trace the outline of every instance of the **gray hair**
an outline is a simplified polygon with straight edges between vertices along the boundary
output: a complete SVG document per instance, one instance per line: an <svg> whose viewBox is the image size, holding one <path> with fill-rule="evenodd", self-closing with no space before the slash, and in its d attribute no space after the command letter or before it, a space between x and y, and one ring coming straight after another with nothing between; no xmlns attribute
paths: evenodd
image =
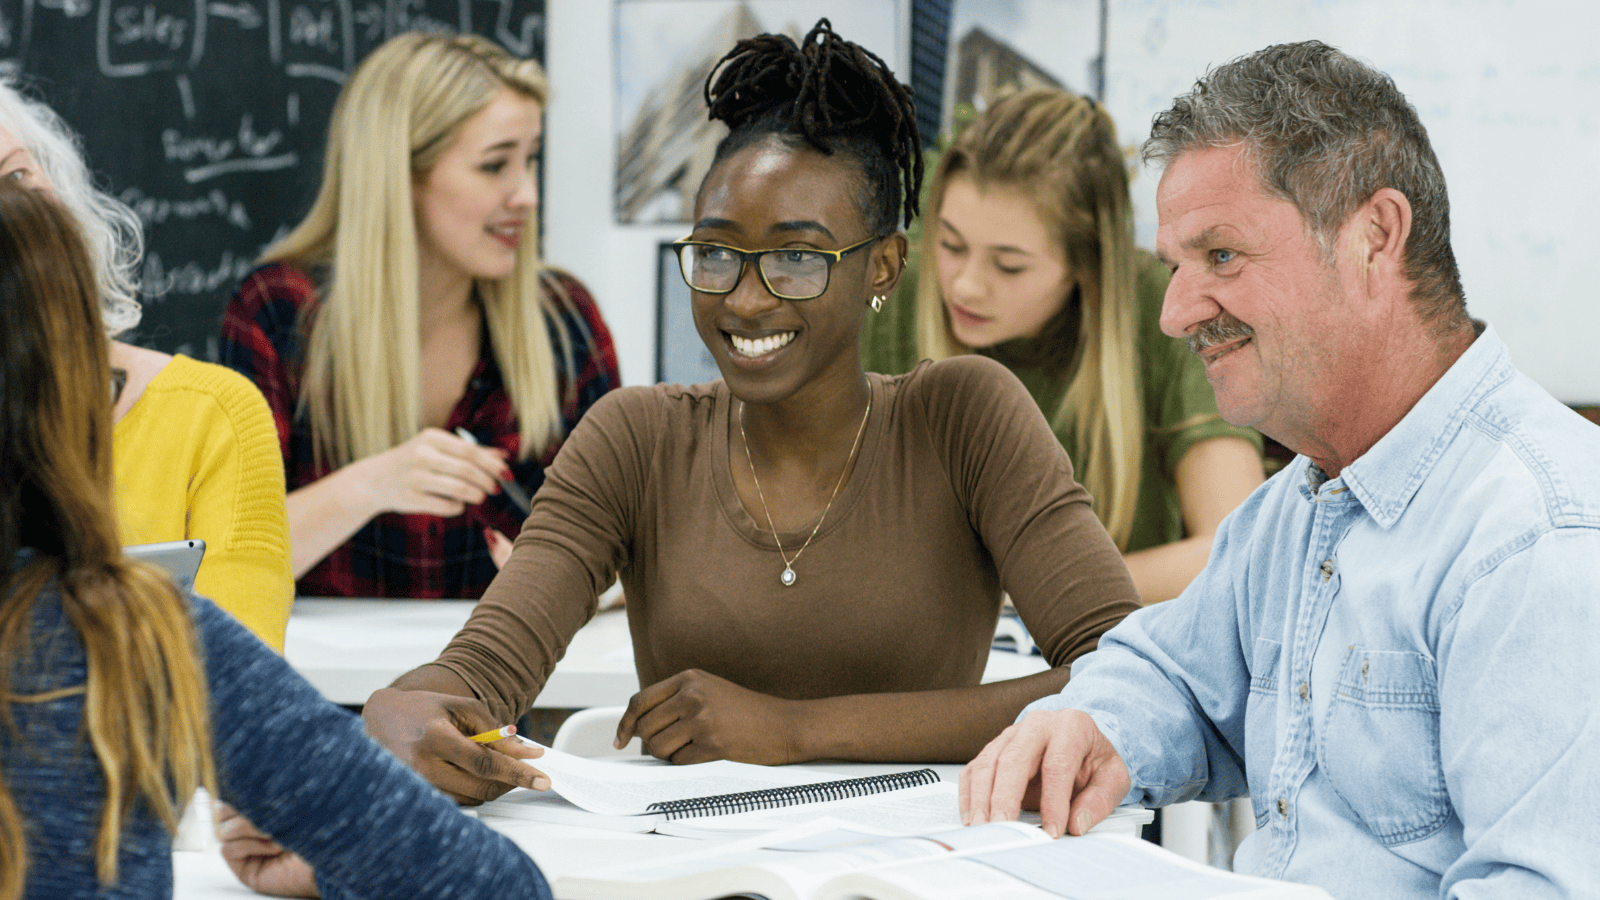
<svg viewBox="0 0 1600 900"><path fill-rule="evenodd" d="M92 262L99 291L102 322L108 337L114 337L136 326L142 316L137 294L143 240L139 218L129 206L95 187L74 131L46 104L21 92L14 74L0 74L0 123L31 153L54 193L81 230Z"/></svg>
<svg viewBox="0 0 1600 900"><path fill-rule="evenodd" d="M1403 272L1413 283L1412 297L1422 320L1444 332L1467 322L1464 293L1450 243L1449 207L1444 176L1418 115L1389 76L1319 41L1271 46L1208 71L1189 93L1175 99L1171 108L1157 115L1142 153L1145 161L1166 165L1188 150L1243 144L1264 188L1294 205L1330 261L1337 232L1360 205L1386 186L1406 195L1414 216L1404 255Z"/></svg>

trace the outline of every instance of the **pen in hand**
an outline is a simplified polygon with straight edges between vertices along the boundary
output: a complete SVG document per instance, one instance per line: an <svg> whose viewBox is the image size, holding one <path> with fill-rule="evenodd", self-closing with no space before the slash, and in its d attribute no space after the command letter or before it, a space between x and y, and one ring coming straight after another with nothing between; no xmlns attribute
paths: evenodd
<svg viewBox="0 0 1600 900"><path fill-rule="evenodd" d="M496 479L506 494L525 516L531 512L531 501L527 493L521 486L511 479L497 477ZM454 428L454 433L462 439L475 446L482 446L472 433L463 427Z"/></svg>

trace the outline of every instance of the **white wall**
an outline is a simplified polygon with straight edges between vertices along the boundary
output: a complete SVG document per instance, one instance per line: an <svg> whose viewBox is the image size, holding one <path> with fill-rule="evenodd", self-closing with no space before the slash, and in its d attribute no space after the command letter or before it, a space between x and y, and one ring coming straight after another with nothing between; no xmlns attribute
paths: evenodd
<svg viewBox="0 0 1600 900"><path fill-rule="evenodd" d="M575 273L594 293L615 340L625 384L644 384L654 381L655 357L656 249L660 241L682 238L688 229L682 224L659 226L617 226L614 221L613 206L616 150L614 133L615 5L609 0L549 0L546 61L554 91L546 120L545 257Z"/></svg>
<svg viewBox="0 0 1600 900"><path fill-rule="evenodd" d="M1149 120L1210 66L1276 42L1319 37L1388 71L1421 112L1450 184L1454 243L1473 315L1490 320L1511 348L1515 363L1565 402L1600 403L1600 302L1587 265L1600 248L1600 3L1581 0L1171 0L1109 0L1107 104L1117 119L1124 143L1137 144L1147 135ZM555 93L547 119L546 256L577 273L595 292L616 338L626 383L652 381L655 356L655 246L684 234L687 226L618 226L613 222L613 101L615 4L606 0L550 0L548 61ZM1157 172L1142 172L1133 183L1142 245L1154 246L1154 199Z"/></svg>

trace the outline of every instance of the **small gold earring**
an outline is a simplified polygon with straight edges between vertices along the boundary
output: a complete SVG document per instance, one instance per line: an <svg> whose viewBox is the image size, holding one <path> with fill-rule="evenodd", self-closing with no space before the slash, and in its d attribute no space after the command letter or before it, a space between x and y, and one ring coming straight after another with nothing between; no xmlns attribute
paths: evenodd
<svg viewBox="0 0 1600 900"><path fill-rule="evenodd" d="M884 297L881 295L874 295L870 302L871 307L874 312L880 312L884 303Z"/></svg>

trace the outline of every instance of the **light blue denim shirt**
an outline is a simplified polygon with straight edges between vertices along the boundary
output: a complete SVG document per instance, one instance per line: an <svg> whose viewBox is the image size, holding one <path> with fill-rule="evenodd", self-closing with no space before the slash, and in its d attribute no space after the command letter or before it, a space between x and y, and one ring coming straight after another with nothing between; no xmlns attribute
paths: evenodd
<svg viewBox="0 0 1600 900"><path fill-rule="evenodd" d="M1600 896L1600 480L1600 429L1568 410L1512 367L1503 344L1489 328L1389 434L1332 480L1301 456L1256 491L1220 528L1208 567L1180 598L1139 611L1101 639L1098 651L1080 659L1065 690L1025 710L1076 708L1088 711L1127 764L1134 786L1127 801L1159 806L1199 797L1214 801L1250 793L1259 826L1235 855L1239 871L1316 884L1343 898L1524 898Z"/></svg>

